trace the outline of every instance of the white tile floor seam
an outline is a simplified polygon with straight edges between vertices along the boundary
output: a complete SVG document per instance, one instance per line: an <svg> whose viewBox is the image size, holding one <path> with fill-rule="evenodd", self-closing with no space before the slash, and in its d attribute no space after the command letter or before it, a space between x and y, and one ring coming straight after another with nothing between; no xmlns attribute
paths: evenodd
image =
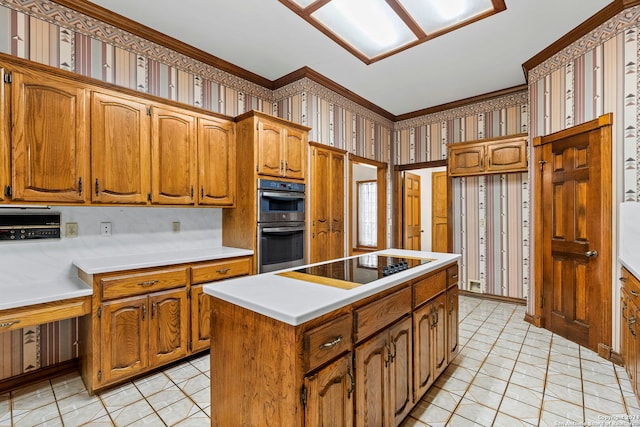
<svg viewBox="0 0 640 427"><path fill-rule="evenodd" d="M460 300L460 353L413 410L401 427L480 426L506 426L615 425L640 426L640 408L624 368L602 359L595 353L549 332L524 322L525 306L461 295ZM205 354L158 372L91 396L86 391L78 373L69 374L0 395L0 427L77 426L210 426L210 384L209 355Z"/></svg>

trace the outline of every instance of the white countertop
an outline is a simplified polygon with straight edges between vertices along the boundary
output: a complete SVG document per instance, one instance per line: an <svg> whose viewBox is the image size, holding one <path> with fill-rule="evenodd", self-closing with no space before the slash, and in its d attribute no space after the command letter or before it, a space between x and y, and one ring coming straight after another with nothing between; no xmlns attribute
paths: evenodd
<svg viewBox="0 0 640 427"><path fill-rule="evenodd" d="M392 249L377 251L376 254L435 259L432 262L400 272L348 290L281 276L275 272L227 280L204 285L204 292L212 296L292 325L299 325L329 312L384 290L460 259L460 255L452 254Z"/></svg>
<svg viewBox="0 0 640 427"><path fill-rule="evenodd" d="M620 232L619 237L619 248L618 259L620 263L636 277L640 279L640 220L640 203L628 202L620 204L619 216L620 214L619 225Z"/></svg>
<svg viewBox="0 0 640 427"><path fill-rule="evenodd" d="M139 268L160 266L252 255L254 251L227 247L198 248L182 249L173 251L151 252L147 250L143 253L131 253L124 255L99 257L84 259L69 260L69 264L89 274L94 274ZM0 281L0 310L15 308L48 302L60 301L93 294L93 289L91 285L84 282L77 277L59 277L35 281L7 280Z"/></svg>
<svg viewBox="0 0 640 427"><path fill-rule="evenodd" d="M150 252L133 255L132 254L74 260L73 263L78 269L88 274L95 274L126 270L194 262L253 255L253 250L226 247L211 247L207 248L202 248L186 249L174 251L155 252Z"/></svg>

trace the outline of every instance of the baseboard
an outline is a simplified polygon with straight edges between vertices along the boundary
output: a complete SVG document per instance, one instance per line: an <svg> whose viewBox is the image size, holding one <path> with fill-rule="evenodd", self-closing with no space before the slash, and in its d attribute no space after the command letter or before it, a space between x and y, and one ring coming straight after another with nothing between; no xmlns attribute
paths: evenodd
<svg viewBox="0 0 640 427"><path fill-rule="evenodd" d="M541 328L543 327L543 319L539 316L532 315L528 313L525 313L524 321L533 325L534 326Z"/></svg>
<svg viewBox="0 0 640 427"><path fill-rule="evenodd" d="M49 379L69 373L79 371L79 358L74 358L74 359L56 364L30 372L10 377L0 381L0 394L31 384L36 383L40 381Z"/></svg>
<svg viewBox="0 0 640 427"><path fill-rule="evenodd" d="M527 300L522 298L509 297L497 295L482 293L471 292L466 290L461 290L458 291L460 295L477 298L512 303L520 305L527 305Z"/></svg>

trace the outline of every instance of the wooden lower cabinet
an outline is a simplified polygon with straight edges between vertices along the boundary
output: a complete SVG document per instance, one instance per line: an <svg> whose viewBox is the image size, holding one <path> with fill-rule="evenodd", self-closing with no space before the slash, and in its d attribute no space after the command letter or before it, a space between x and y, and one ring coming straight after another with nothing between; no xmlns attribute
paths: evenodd
<svg viewBox="0 0 640 427"><path fill-rule="evenodd" d="M356 347L355 354L356 400L356 426L398 426L413 408L412 395L412 331L411 318L407 317Z"/></svg>
<svg viewBox="0 0 640 427"><path fill-rule="evenodd" d="M383 427L400 425L421 398L436 377L448 366L449 346L458 347L451 340L457 341L457 307L449 306L458 301L452 285L447 293L447 269L449 265L296 326L272 318L212 296L211 345L211 398L211 425L242 425L331 426L339 427L366 426ZM430 379L417 387L417 375L426 375ZM416 296L422 299L420 305L414 307L412 302Z"/></svg>
<svg viewBox="0 0 640 427"><path fill-rule="evenodd" d="M203 284L226 278L249 274L251 270L252 256L195 263L91 275L80 274L81 279L94 286L90 315L80 318L80 356L82 376L89 393L113 385L198 352L209 349L211 333L210 323L211 315L210 297L202 292Z"/></svg>
<svg viewBox="0 0 640 427"><path fill-rule="evenodd" d="M354 380L352 364L352 353L348 353L334 362L315 373L306 377L304 383L307 394L305 409L305 425L318 426L353 426L354 404L353 405Z"/></svg>
<svg viewBox="0 0 640 427"><path fill-rule="evenodd" d="M457 356L459 349L459 335L457 326L459 323L459 313L458 306L459 290L457 284L447 289L446 296L447 302L446 306L447 314L447 324L446 322L447 339L446 343L447 347L447 362L450 363Z"/></svg>
<svg viewBox="0 0 640 427"><path fill-rule="evenodd" d="M637 398L640 396L640 382L639 378L640 368L640 341L637 336L640 331L638 324L638 320L640 317L640 281L627 270L623 268L621 278L623 285L621 289L621 349L623 362L634 392Z"/></svg>

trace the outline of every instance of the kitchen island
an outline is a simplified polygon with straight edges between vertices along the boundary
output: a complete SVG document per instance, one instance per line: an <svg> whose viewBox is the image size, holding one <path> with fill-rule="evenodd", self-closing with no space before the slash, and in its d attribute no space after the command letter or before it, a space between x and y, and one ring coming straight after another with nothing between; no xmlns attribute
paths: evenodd
<svg viewBox="0 0 640 427"><path fill-rule="evenodd" d="M211 382L211 426L312 426L319 425L396 426L405 418L458 351L458 330L457 291L459 255L393 249L284 271L228 280L203 286L204 292L212 297Z"/></svg>

